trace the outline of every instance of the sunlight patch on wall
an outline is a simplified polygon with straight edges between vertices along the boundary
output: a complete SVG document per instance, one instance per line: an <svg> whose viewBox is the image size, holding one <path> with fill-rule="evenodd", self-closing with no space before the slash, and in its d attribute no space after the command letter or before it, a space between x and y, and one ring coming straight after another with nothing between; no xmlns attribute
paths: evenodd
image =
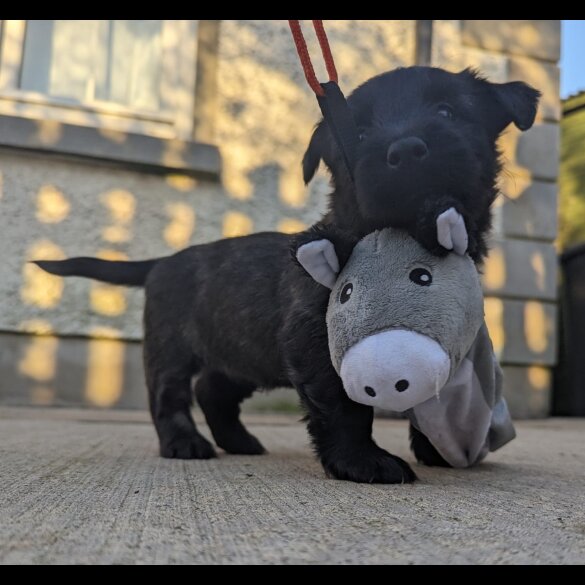
<svg viewBox="0 0 585 585"><path fill-rule="evenodd" d="M37 197L37 204L36 217L40 222L53 224L63 221L69 214L71 207L70 203L61 191L52 185L43 185L39 191Z"/></svg>
<svg viewBox="0 0 585 585"><path fill-rule="evenodd" d="M117 250L109 249L101 249L96 253L96 257L104 260L115 261L126 261L130 258L123 252Z"/></svg>
<svg viewBox="0 0 585 585"><path fill-rule="evenodd" d="M284 169L291 169L291 174L301 175L300 163L303 150L310 135L310 129L317 119L310 93L284 73L272 67L268 67L250 54L240 50L232 67L220 70L221 97L217 111L217 138L222 144L223 159L225 163L222 174L223 183L229 196L236 200L247 201L254 195L255 181L251 175L258 169L273 163ZM292 200L296 206L302 196L287 189L285 202ZM242 40L243 29L238 28L238 44L247 42ZM222 43L234 42L223 35ZM254 84L244 82L254 78ZM242 93L242 83L246 85Z"/></svg>
<svg viewBox="0 0 585 585"><path fill-rule="evenodd" d="M285 218L278 222L277 230L283 233L290 234L296 233L302 231L306 228L306 224L299 220L292 218Z"/></svg>
<svg viewBox="0 0 585 585"><path fill-rule="evenodd" d="M131 239L132 235L129 225L134 217L136 210L136 197L130 192L123 189L114 189L101 194L101 200L103 205L107 207L110 213L113 225L107 226L102 229L102 239L107 242L116 244L128 242Z"/></svg>
<svg viewBox="0 0 585 585"><path fill-rule="evenodd" d="M196 219L195 211L186 203L175 202L167 204L166 208L167 214L170 218L170 221L164 230L163 236L167 245L177 250L184 248L188 245L195 229Z"/></svg>
<svg viewBox="0 0 585 585"><path fill-rule="evenodd" d="M39 382L46 382L50 381L54 378L56 370L56 360L58 345L58 338L54 336L37 336L31 338L18 365L19 372L25 376Z"/></svg>
<svg viewBox="0 0 585 585"><path fill-rule="evenodd" d="M169 140L165 144L165 148L161 158L161 161L163 165L171 167L182 167L186 165L183 154L186 146L185 142Z"/></svg>
<svg viewBox="0 0 585 585"><path fill-rule="evenodd" d="M246 201L252 198L254 187L253 183L242 169L252 170L254 166L250 164L249 160L250 156L249 149L244 145L235 144L227 146L226 157L224 158L230 162L225 165L222 176L223 185L226 189L227 193L231 198L241 201ZM262 161L258 157L258 166ZM226 148L224 145L223 149L225 152Z"/></svg>
<svg viewBox="0 0 585 585"><path fill-rule="evenodd" d="M37 120L36 123L38 128L37 133L37 138L43 145L54 145L61 139L63 130L62 124L56 120L47 119L43 120Z"/></svg>
<svg viewBox="0 0 585 585"><path fill-rule="evenodd" d="M134 195L130 192L124 189L114 189L101 194L101 202L107 207L110 212L113 221L123 224L129 223L134 217L136 206L136 200Z"/></svg>
<svg viewBox="0 0 585 585"><path fill-rule="evenodd" d="M538 252L534 252L531 257L530 263L536 275L536 282L537 286L540 291L544 291L546 286L546 267L544 259L542 253Z"/></svg>
<svg viewBox="0 0 585 585"><path fill-rule="evenodd" d="M548 340L551 325L548 320L542 303L535 301L528 301L524 308L524 332L528 348L535 353L542 353L548 348Z"/></svg>
<svg viewBox="0 0 585 585"><path fill-rule="evenodd" d="M528 368L528 379L531 386L534 390L541 391L546 391L550 388L551 374L550 370L548 368L537 366L532 366Z"/></svg>
<svg viewBox="0 0 585 585"><path fill-rule="evenodd" d="M282 202L293 208L303 208L307 203L308 195L309 191L305 185L299 168L296 165L286 170L284 170L280 176L280 183L279 196Z"/></svg>
<svg viewBox="0 0 585 585"><path fill-rule="evenodd" d="M533 25L529 24L522 24L514 28L517 35L520 39L523 46L527 48L537 48L542 42L539 34L537 30Z"/></svg>
<svg viewBox="0 0 585 585"><path fill-rule="evenodd" d="M129 229L123 226L119 225L106 226L102 231L102 239L107 242L115 244L118 244L127 242L131 239L132 235Z"/></svg>
<svg viewBox="0 0 585 585"><path fill-rule="evenodd" d="M500 289L504 287L506 280L506 262L504 252L501 247L495 247L490 252L485 264L483 279L485 286L492 290L496 289Z"/></svg>
<svg viewBox="0 0 585 585"><path fill-rule="evenodd" d="M105 316L117 316L121 315L126 311L127 305L124 288L102 283L93 283L90 292L90 304L93 310L98 313Z"/></svg>
<svg viewBox="0 0 585 585"><path fill-rule="evenodd" d="M18 330L22 332L39 335L47 335L53 332L53 328L50 322L43 319L32 319L23 321L19 325Z"/></svg>
<svg viewBox="0 0 585 585"><path fill-rule="evenodd" d="M253 220L247 215L241 212L229 211L224 215L223 222L222 233L224 237L236 237L250 234L253 230Z"/></svg>
<svg viewBox="0 0 585 585"><path fill-rule="evenodd" d="M496 356L500 359L505 343L504 318L504 304L502 299L489 297L484 300L485 319L493 345Z"/></svg>
<svg viewBox="0 0 585 585"><path fill-rule="evenodd" d="M92 330L92 334L98 336L89 340L88 349L88 362L85 392L85 398L91 405L103 408L113 407L119 400L123 392L125 344L122 340L98 338L101 337L114 337L117 331L106 328L96 328Z"/></svg>
<svg viewBox="0 0 585 585"><path fill-rule="evenodd" d="M23 284L20 293L22 301L26 304L46 309L55 307L60 301L63 292L64 284L63 278L49 274L33 264L26 262L23 266ZM62 259L66 256L61 249L55 244L47 240L41 240L32 244L28 249L26 255L26 260L57 260Z"/></svg>
<svg viewBox="0 0 585 585"><path fill-rule="evenodd" d="M118 316L124 313L127 307L126 295L126 291L125 287L96 282L91 282L90 295L90 304L93 310L99 314L106 316ZM106 260L117 261L121 261L128 260L127 255L119 251L115 250L104 249L97 252L96 257Z"/></svg>
<svg viewBox="0 0 585 585"><path fill-rule="evenodd" d="M180 192L186 193L194 190L197 185L197 181L193 178L186 175L178 174L170 174L165 177L165 182L171 187Z"/></svg>

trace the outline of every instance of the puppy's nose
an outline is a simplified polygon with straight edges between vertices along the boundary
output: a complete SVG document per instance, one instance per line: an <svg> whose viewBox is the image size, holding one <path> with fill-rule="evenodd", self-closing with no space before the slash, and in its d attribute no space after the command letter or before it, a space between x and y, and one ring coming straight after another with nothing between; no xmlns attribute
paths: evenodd
<svg viewBox="0 0 585 585"><path fill-rule="evenodd" d="M415 137L406 137L398 140L390 145L387 155L388 164L393 168L397 168L406 163L415 163L425 158L428 154L428 148L425 142L419 138Z"/></svg>

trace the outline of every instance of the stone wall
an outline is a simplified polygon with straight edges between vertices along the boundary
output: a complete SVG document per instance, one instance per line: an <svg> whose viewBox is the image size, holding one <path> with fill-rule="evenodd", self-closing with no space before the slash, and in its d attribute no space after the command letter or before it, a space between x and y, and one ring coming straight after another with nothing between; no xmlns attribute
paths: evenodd
<svg viewBox="0 0 585 585"><path fill-rule="evenodd" d="M264 230L297 231L317 220L325 207L326 177L321 173L308 190L302 183L300 162L313 127L320 115L316 100L306 83L285 21L229 20L221 22L215 66L217 89L215 102L206 103L205 138L221 147L223 169L221 182L204 181L177 174L163 175L104 167L89 161L66 161L28 152L0 151L0 245L5 252L0 268L0 401L14 403L57 404L84 404L98 406L143 406L145 393L140 364L140 348L127 340L140 340L143 292L81 280L55 278L26 262L33 258L61 258L73 255L88 255L114 259L137 259L166 255L192 244ZM341 75L340 82L346 91L382 71L413 63L415 48L415 21L341 21L329 21L327 30ZM59 137L59 124L38 122L38 134L45 138ZM311 47L317 55L316 41L308 36Z"/></svg>
<svg viewBox="0 0 585 585"><path fill-rule="evenodd" d="M25 262L32 258L60 258L72 255L97 255L107 258L141 258L165 255L191 244L263 230L297 231L317 219L325 207L326 177L321 173L308 190L302 183L299 160L320 112L305 82L284 21L234 20L221 22L218 52L213 66L217 83L216 98L205 103L204 137L221 147L223 166L221 182L205 181L178 174L159 175L129 170L104 168L89 161L67 161L28 152L2 151L0 155L0 244L5 252L0 267L0 402L136 407L145 404L140 355L142 292L80 280L64 280L48 275ZM536 126L524 135L510 128L501 142L507 166L502 178L502 195L497 202L493 252L485 268L486 313L494 344L506 372L506 393L516 416L543 416L549 412L550 368L556 358L556 210L559 143L559 71L560 21L434 20L431 53L432 64L454 70L474 65L493 81L525 80L544 92ZM327 28L345 91L373 75L400 65L414 64L416 21L328 21ZM39 122L39 135L58 131L54 124L49 128Z"/></svg>
<svg viewBox="0 0 585 585"><path fill-rule="evenodd" d="M496 351L504 365L506 394L515 415L521 417L543 416L549 413L551 384L551 366L556 363L557 327L557 258L554 243L557 233L557 182L560 150L559 139L560 102L559 91L560 20L475 20L445 21L435 20L432 64L455 70L469 66L477 67L493 81L523 80L538 88L543 94L536 125L525 134L511 127L502 138L501 146L506 164L501 183L502 194L496 202L493 248L485 268L486 316Z"/></svg>

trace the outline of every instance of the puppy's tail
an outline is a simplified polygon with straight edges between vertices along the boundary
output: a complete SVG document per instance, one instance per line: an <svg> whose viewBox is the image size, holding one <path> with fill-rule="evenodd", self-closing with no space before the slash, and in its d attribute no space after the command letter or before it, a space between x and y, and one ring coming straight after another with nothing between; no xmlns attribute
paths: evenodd
<svg viewBox="0 0 585 585"><path fill-rule="evenodd" d="M160 259L130 262L122 261L110 261L88 257L77 257L65 260L43 260L32 262L47 272L61 276L77 276L90 278L104 282L113 284L139 287L144 286L148 274Z"/></svg>

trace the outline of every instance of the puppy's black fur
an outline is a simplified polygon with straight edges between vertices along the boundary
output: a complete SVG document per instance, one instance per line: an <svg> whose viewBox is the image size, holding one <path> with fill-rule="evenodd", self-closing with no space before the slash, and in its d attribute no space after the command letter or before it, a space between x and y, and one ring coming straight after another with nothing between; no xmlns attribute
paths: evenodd
<svg viewBox="0 0 585 585"><path fill-rule="evenodd" d="M298 391L307 414L308 428L315 450L327 473L336 478L364 482L400 483L413 481L416 475L404 461L377 446L372 437L373 408L350 401L329 357L325 316L329 295L328 289L314 282L290 256L303 243L324 237L332 240L342 267L350 254L357 239L330 227L317 227L295 237L278 233L263 233L191 247L170 257L152 261L128 263L127 278L123 278L122 264L87 258L36 262L40 267L54 274L86 276L120 284L145 285L146 299L144 318L144 360L151 413L159 437L161 456L172 458L209 458L215 456L214 448L196 429L190 410L192 399L192 377L196 375L195 393L217 445L230 453L259 454L264 452L262 444L244 428L239 418L239 403L258 387L294 386Z"/></svg>
<svg viewBox="0 0 585 585"><path fill-rule="evenodd" d="M355 90L347 101L362 135L358 151L354 186L348 176L336 145L324 121L316 127L303 161L305 183L311 181L322 159L331 172L333 191L326 220L361 237L375 229L389 226L407 229L426 248L438 254L447 253L437 242L436 217L451 206L463 215L469 236L469 253L477 263L487 254L486 238L491 222L490 207L497 195L496 180L501 167L495 140L511 122L524 131L533 125L540 93L521 81L502 84L491 83L469 69L456 74L435 68L411 67L392 71L371 79Z"/></svg>

